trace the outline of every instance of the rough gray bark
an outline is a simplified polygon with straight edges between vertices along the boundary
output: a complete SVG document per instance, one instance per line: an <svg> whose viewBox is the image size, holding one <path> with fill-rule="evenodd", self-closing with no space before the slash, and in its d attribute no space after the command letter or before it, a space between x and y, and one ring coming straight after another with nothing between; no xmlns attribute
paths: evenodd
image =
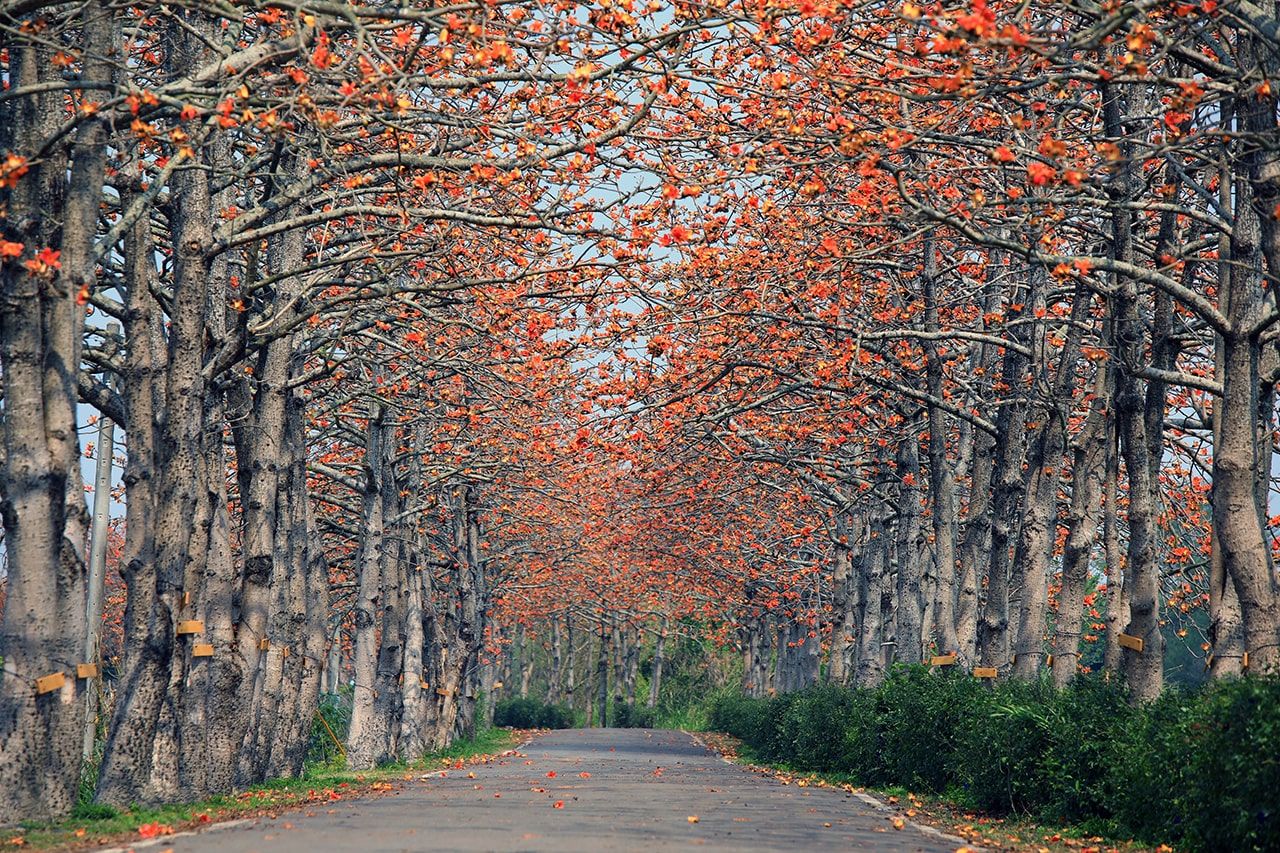
<svg viewBox="0 0 1280 853"><path fill-rule="evenodd" d="M641 636L638 628L629 625L628 634L625 638L626 644L623 660L622 676L623 686L622 695L624 700L629 707L634 707L636 700L641 644Z"/></svg>
<svg viewBox="0 0 1280 853"><path fill-rule="evenodd" d="M947 416L940 406L931 403L927 408L929 438L928 443L929 495L932 503L931 520L933 532L937 583L934 607L934 638L940 654L959 653L961 644L957 621L957 588L963 584L957 573L955 472L948 458L948 440L950 432ZM938 294L939 287L935 241L932 232L924 240L922 278L925 331L936 334L942 330ZM945 400L943 346L936 339L925 342L927 390L932 400Z"/></svg>
<svg viewBox="0 0 1280 853"><path fill-rule="evenodd" d="M389 429L384 442L382 464L384 468L379 499L383 505L383 518L389 521L382 570L379 623L380 627L375 686L375 695L372 712L379 721L379 728L382 741L376 763L384 763L400 757L399 742L400 722L403 711L402 698L402 680L407 629L405 622L406 553L405 544L408 540L408 531L404 529L402 503L399 497L399 483L394 466L396 433Z"/></svg>
<svg viewBox="0 0 1280 853"><path fill-rule="evenodd" d="M1105 467L1103 526L1103 540L1106 568L1107 604L1103 669L1108 677L1120 675L1122 649L1117 639L1129 620L1129 609L1126 574L1123 568L1124 550L1120 541L1118 504L1119 454L1114 419L1108 419L1106 426L1107 457Z"/></svg>
<svg viewBox="0 0 1280 853"><path fill-rule="evenodd" d="M0 649L5 664L0 689L0 822L64 815L76 804L84 713L83 684L74 670L82 655L85 586L83 545L89 522L79 475L80 451L76 426L77 385L85 309L76 301L81 289L95 286L93 246L105 171L108 120L88 119L59 135L64 113L62 86L43 86L62 78L62 71L51 62L68 9L40 9L31 19L11 22L0 35L0 48L8 52L7 92L35 89L0 103L0 151L28 159L28 172L0 191L0 239L23 245L22 256L0 266L0 373L4 379L3 417L0 421L0 507L8 566L8 587ZM115 38L112 12L101 2L87 2L81 29L66 34L85 58L80 80L108 90L113 74L108 60ZM26 267L45 248L60 252L60 265L33 270ZM39 694L35 679L61 672L66 680L61 688ZM40 37L41 27L23 31L38 15L53 38Z"/></svg>
<svg viewBox="0 0 1280 853"><path fill-rule="evenodd" d="M992 522L992 482L996 437L985 431L972 429L972 434L967 453L962 453L958 461L961 468L968 459L969 486L962 536L959 548L959 571L955 617L958 663L964 666L975 664L980 600L979 589L988 564ZM981 371L973 396L967 403L978 407L991 391L991 383L997 367L997 347L981 342L971 347L970 358ZM1001 269L1004 265L1001 254L993 252L983 302L984 313L992 313L1000 307L999 284L990 271Z"/></svg>
<svg viewBox="0 0 1280 853"><path fill-rule="evenodd" d="M856 682L859 687L874 687L883 680L885 666L883 589L886 582L889 539L884 508L878 507L872 511L869 530L870 541L867 548L866 569L861 578L859 597L862 605L861 628L859 639Z"/></svg>
<svg viewBox="0 0 1280 853"><path fill-rule="evenodd" d="M567 657L565 671L565 685L561 700L572 709L573 706L576 682L576 666L577 652L574 640L574 621L571 613L567 613L565 617L565 641L567 648Z"/></svg>
<svg viewBox="0 0 1280 853"><path fill-rule="evenodd" d="M1104 424L1104 401L1110 397L1107 391L1109 371L1100 365L1095 381L1094 395L1085 424L1075 443L1072 470L1072 493L1066 519L1068 533L1063 553L1061 589L1058 600L1058 615L1054 639L1052 672L1055 684L1064 689L1074 678L1078 669L1081 619L1089 573L1089 565L1097 535L1105 477L1106 439Z"/></svg>
<svg viewBox="0 0 1280 853"><path fill-rule="evenodd" d="M897 457L898 497L896 608L895 634L897 641L895 660L909 664L921 663L923 657L924 627L921 591L923 568L919 448L914 417L907 417L907 433L899 443Z"/></svg>
<svg viewBox="0 0 1280 853"><path fill-rule="evenodd" d="M387 474L382 464L388 427L384 424L385 410L380 404L371 402L366 437L363 505L360 529L360 544L356 559L359 574L357 596L354 609L355 629L353 663L355 685L347 747L347 766L352 769L369 769L376 765L384 740L381 727L384 723L376 717L374 709L377 674L377 633L383 562L387 560L381 482Z"/></svg>
<svg viewBox="0 0 1280 853"><path fill-rule="evenodd" d="M651 672L649 693L646 704L651 709L657 706L660 695L663 670L665 659L665 649L669 628L669 618L664 615L657 635Z"/></svg>
<svg viewBox="0 0 1280 853"><path fill-rule="evenodd" d="M1280 267L1280 229L1274 219L1274 211L1280 203L1280 160L1276 94L1245 89L1233 106L1249 139L1233 162L1235 215L1231 237L1231 255L1236 264L1230 282L1229 302L1223 306L1227 327L1221 333L1223 393L1216 419L1221 425L1220 438L1214 447L1213 486L1214 527L1227 576L1231 579L1239 602L1246 650L1252 671L1270 672L1280 669L1280 599L1277 595L1274 566L1266 535L1266 510L1259 511L1255 477L1263 467L1259 434L1270 434L1272 413L1267 411L1265 425L1260 426L1259 396L1261 383L1262 333L1275 326L1274 303L1268 306L1268 293L1274 300L1274 285L1264 286L1262 260L1273 275ZM1275 76L1278 64L1272 43L1241 28L1239 54L1244 73ZM1271 23L1280 18L1275 2L1259 4Z"/></svg>
<svg viewBox="0 0 1280 853"><path fill-rule="evenodd" d="M608 716L607 711L608 703L609 667L609 646L605 623L601 620L598 638L599 644L597 651L597 657L595 673L595 717L596 725L602 727L608 726Z"/></svg>
<svg viewBox="0 0 1280 853"><path fill-rule="evenodd" d="M485 566L481 552L476 487L468 482L445 487L451 530L448 566L449 583L441 584L440 611L435 620L440 632L435 641L440 658L429 739L432 749L443 749L451 742L459 725L465 728L474 724L467 714L473 707L465 694L478 660L484 636Z"/></svg>
<svg viewBox="0 0 1280 853"><path fill-rule="evenodd" d="M168 316L163 408L152 412L157 418L155 457L157 511L154 518L154 594L144 593L151 601L142 643L131 662L128 656L118 690L116 710L100 770L97 799L114 805L176 801L182 796L179 774L182 689L191 660L191 645L197 635L176 633L184 604L185 586L201 490L204 402L209 380L202 371L206 349L207 296L212 238L209 172L202 168L176 171L172 180L173 283ZM173 68L195 68L208 49L201 33L211 26L208 20L194 13L191 20L173 24L173 48L168 60Z"/></svg>
<svg viewBox="0 0 1280 853"><path fill-rule="evenodd" d="M1023 464L1026 439L1027 401L1024 394L1029 360L1017 352L1007 351L1000 380L1013 396L999 409L992 470L991 527L986 591L977 631L978 657L982 665L1006 671L1010 660L1009 635L1010 549L1014 541L1016 521L1025 491Z"/></svg>
<svg viewBox="0 0 1280 853"><path fill-rule="evenodd" d="M564 670L563 636L562 619L557 615L553 615L551 621L551 648L550 669L544 701L549 704L554 704L562 702L564 698L563 688Z"/></svg>
<svg viewBox="0 0 1280 853"><path fill-rule="evenodd" d="M1027 499L1014 559L1020 578L1022 590L1014 649L1013 675L1030 681L1038 677L1044 654L1045 619L1058 514L1058 498L1070 412L1076 388L1076 365L1080 355L1084 328L1090 313L1089 293L1083 285L1078 285L1074 295L1070 324L1059 355L1058 369L1051 382L1043 328L1036 331L1035 342L1037 383L1044 401L1033 416L1038 422L1028 455L1028 486Z"/></svg>
<svg viewBox="0 0 1280 853"><path fill-rule="evenodd" d="M1138 373L1143 365L1147 334L1136 281L1120 276L1109 301L1118 356L1115 407L1121 451L1129 484L1127 521L1129 530L1125 589L1130 609L1126 634L1143 639L1144 649L1140 652L1126 648L1122 656L1126 677L1135 698L1148 699L1159 695L1163 681L1163 637L1159 629L1159 580L1156 554L1157 520L1151 468L1150 447L1145 423L1145 389ZM1132 262L1134 253L1131 214L1126 205L1134 194L1132 167L1126 164L1114 171L1106 189L1114 208L1110 216L1112 256L1123 262ZM1124 108L1120 86L1102 86L1104 133L1126 151Z"/></svg>
<svg viewBox="0 0 1280 853"><path fill-rule="evenodd" d="M772 631L765 616L757 613L747 622L746 629L747 637L744 646L744 694L754 698L760 698L768 692L770 685L769 677L772 648Z"/></svg>
<svg viewBox="0 0 1280 853"><path fill-rule="evenodd" d="M851 655L855 648L855 616L854 607L857 601L856 579L852 573L852 562L848 526L842 517L837 517L835 524L836 542L834 546L832 584L832 614L830 646L827 679L829 683L844 686L849 679Z"/></svg>
<svg viewBox="0 0 1280 853"><path fill-rule="evenodd" d="M427 674L423 658L426 635L424 628L423 583L424 569L419 561L414 561L407 573L407 592L405 604L405 647L402 692L403 712L401 728L401 744L403 756L411 760L421 757L427 750L426 724L427 712Z"/></svg>

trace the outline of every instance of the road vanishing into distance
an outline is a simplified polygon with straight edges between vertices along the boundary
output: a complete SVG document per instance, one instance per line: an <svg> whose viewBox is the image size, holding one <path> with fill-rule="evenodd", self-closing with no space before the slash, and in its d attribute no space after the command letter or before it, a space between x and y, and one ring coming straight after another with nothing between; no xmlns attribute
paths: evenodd
<svg viewBox="0 0 1280 853"><path fill-rule="evenodd" d="M288 853L440 851L545 851L559 853L672 850L723 851L864 851L952 853L963 841L908 822L895 829L894 816L868 797L838 789L798 786L722 760L689 734L677 731L629 729L579 729L544 734L512 753L487 764L431 773L384 796L337 802L310 812L285 812L197 833L156 839L156 849L178 853ZM144 845L132 844L127 849L142 852Z"/></svg>

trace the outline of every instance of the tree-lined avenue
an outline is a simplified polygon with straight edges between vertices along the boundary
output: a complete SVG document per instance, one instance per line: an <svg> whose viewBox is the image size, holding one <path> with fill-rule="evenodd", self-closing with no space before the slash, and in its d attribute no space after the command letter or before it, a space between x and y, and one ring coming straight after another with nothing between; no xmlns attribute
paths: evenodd
<svg viewBox="0 0 1280 853"><path fill-rule="evenodd" d="M840 789L799 787L723 761L684 732L665 730L613 730L587 729L542 734L513 754L484 765L431 773L421 781L403 784L394 794L318 808L307 814L290 812L210 832L161 840L174 853L326 853L359 849L362 853L521 851L556 853L642 853L661 849L718 851L847 850L886 853L953 853L960 840L925 834L909 822L898 831L887 813Z"/></svg>
<svg viewBox="0 0 1280 853"><path fill-rule="evenodd" d="M1280 672L1280 453L1280 0L489 0L452 3L308 0L12 0L0 3L0 657L0 821L60 819L88 800L109 809L221 795L303 772L317 710L342 704L350 769L416 759L488 724L496 695L565 704L590 725L629 720L669 699L668 674L691 696L731 686L755 698L818 686L876 687L896 665L934 665L1000 683L1067 685L1100 670L1142 704L1179 682ZM91 655L85 460L89 409L120 427L118 547L111 549L113 646Z"/></svg>

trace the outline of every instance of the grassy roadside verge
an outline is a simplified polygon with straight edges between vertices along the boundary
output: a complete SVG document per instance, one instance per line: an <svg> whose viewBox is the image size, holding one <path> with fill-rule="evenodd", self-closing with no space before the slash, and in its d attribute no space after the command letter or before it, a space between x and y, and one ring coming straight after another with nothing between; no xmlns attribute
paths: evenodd
<svg viewBox="0 0 1280 853"><path fill-rule="evenodd" d="M493 729L470 741L457 742L447 749L411 763L395 764L357 773L336 765L310 766L300 778L270 781L245 791L196 802L117 810L104 806L90 805L78 807L72 816L54 823L26 823L0 828L0 851L35 850L62 853L111 846L125 847L159 837L196 830L214 823L298 811L314 814L332 809L342 802L390 793L426 772L483 763L516 746L527 736L523 731Z"/></svg>
<svg viewBox="0 0 1280 853"><path fill-rule="evenodd" d="M706 744L728 759L779 780L784 784L800 787L834 788L868 794L890 809L895 827L900 819L925 824L964 839L970 849L1007 851L1011 853L1172 853L1173 848L1165 846L1153 847L1125 840L1096 836L1086 828L1075 826L1046 827L1027 819L1007 816L997 817L965 809L942 797L916 794L900 789L873 790L853 785L849 779L838 774L825 774L791 770L785 766L757 764L749 749L737 739L727 734L702 731L697 734Z"/></svg>

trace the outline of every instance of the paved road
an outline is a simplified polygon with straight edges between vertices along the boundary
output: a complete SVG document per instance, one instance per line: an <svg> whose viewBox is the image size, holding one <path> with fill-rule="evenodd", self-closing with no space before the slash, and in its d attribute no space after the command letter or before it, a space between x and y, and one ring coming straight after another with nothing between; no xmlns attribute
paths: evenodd
<svg viewBox="0 0 1280 853"><path fill-rule="evenodd" d="M594 729L551 733L535 739L517 754L486 765L434 774L389 796L341 803L310 816L295 811L193 836L166 838L161 846L177 853L285 853L451 851L547 851L551 853L674 850L736 851L864 851L952 853L958 841L929 835L910 824L896 831L887 813L844 791L789 785L722 761L684 732Z"/></svg>

